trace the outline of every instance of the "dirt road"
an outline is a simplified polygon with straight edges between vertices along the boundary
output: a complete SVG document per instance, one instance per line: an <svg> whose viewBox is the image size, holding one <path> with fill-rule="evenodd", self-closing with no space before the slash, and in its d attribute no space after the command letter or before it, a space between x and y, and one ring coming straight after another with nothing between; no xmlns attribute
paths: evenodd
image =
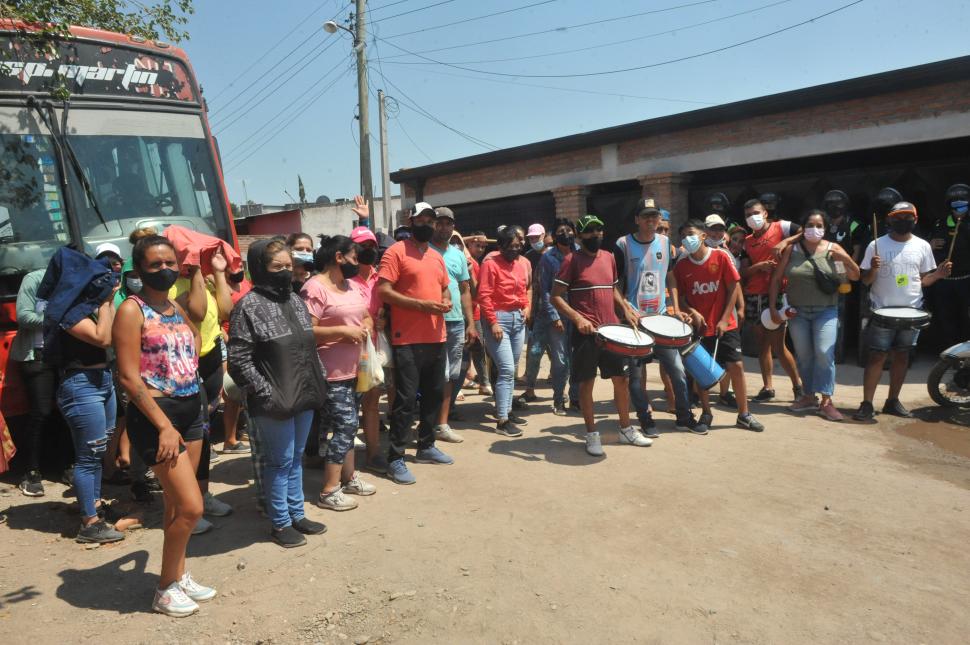
<svg viewBox="0 0 970 645"><path fill-rule="evenodd" d="M251 498L249 457L224 458L213 467L213 491L237 509L232 517L216 519L217 529L190 542L190 568L196 578L221 592L195 616L177 621L149 612L162 542L156 516L122 543L88 550L72 541L76 515L67 508L62 486L49 484L47 497L31 500L2 484L0 503L9 520L0 529L0 630L8 643L80 642L353 643L369 642L504 643L566 642L727 643L964 643L970 630L970 549L970 428L944 421L908 422L881 416L878 425L839 424L784 413L784 400L752 408L768 427L762 435L733 428L734 414L717 408L714 429L706 438L673 432L671 415L657 414L663 434L650 449L616 445L615 421L600 404L607 456L597 461L584 454L579 417L555 418L546 402L535 405L523 438L508 439L495 435L489 421L459 425L466 442L445 448L458 462L451 467L414 465L418 485L403 487L368 476L380 489L355 511L339 514L308 507L309 516L326 521L330 530L301 549L284 550L266 541L268 527ZM840 365L836 401L846 412L858 405L861 371ZM901 399L915 408L926 404L925 360L915 365ZM474 394L462 409L481 418L490 406ZM321 471L306 472L307 498L313 500L320 487ZM748 363L749 383L758 383L756 363ZM609 386L598 383L597 398L606 401Z"/></svg>

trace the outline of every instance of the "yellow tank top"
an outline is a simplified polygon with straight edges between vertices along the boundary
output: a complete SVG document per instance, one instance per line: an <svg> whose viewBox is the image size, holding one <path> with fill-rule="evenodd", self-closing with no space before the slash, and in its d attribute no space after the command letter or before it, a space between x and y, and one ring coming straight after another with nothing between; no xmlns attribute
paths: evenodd
<svg viewBox="0 0 970 645"><path fill-rule="evenodd" d="M208 355L215 347L217 339L221 333L218 321L218 305L213 295L207 288L205 292L207 301L206 313L200 327L201 344L200 357ZM174 300L181 295L190 292L191 282L189 278L180 277L169 291L169 298Z"/></svg>

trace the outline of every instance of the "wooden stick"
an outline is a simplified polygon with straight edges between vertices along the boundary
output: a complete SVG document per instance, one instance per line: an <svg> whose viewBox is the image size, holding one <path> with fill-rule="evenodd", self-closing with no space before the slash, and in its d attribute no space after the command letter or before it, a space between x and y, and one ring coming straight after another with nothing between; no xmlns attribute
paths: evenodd
<svg viewBox="0 0 970 645"><path fill-rule="evenodd" d="M954 233L949 250L946 261L951 261L952 254L954 250L956 240L963 217L962 215L957 219L955 227Z"/></svg>
<svg viewBox="0 0 970 645"><path fill-rule="evenodd" d="M878 234L877 217L875 212L873 212L873 227L872 231L873 235L874 255L878 256L878 251L877 242Z"/></svg>

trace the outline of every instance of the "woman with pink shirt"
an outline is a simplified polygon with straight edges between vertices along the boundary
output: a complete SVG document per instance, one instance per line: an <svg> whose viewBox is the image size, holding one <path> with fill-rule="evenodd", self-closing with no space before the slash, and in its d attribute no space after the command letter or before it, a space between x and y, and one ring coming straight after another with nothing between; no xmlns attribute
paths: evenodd
<svg viewBox="0 0 970 645"><path fill-rule="evenodd" d="M315 268L319 272L307 281L301 292L312 317L318 352L327 371L328 387L323 413L323 428L331 433L324 470L324 484L317 503L322 508L338 511L353 510L359 504L345 495L373 495L376 491L375 487L363 481L355 470L353 445L358 426L358 407L356 397L356 378L362 343L372 330L372 320L368 310L369 302L360 288L350 282L359 274L360 268L357 258L357 246L346 236L323 237L315 256Z"/></svg>
<svg viewBox="0 0 970 645"><path fill-rule="evenodd" d="M507 226L498 233L497 240L499 251L486 257L481 266L478 296L483 322L485 347L498 369L498 374L494 386L496 407L497 433L507 436L519 436L523 433L517 426L527 422L511 412L515 373L525 336L525 322L530 314L531 292L531 265L521 254L525 239L522 229L517 226Z"/></svg>

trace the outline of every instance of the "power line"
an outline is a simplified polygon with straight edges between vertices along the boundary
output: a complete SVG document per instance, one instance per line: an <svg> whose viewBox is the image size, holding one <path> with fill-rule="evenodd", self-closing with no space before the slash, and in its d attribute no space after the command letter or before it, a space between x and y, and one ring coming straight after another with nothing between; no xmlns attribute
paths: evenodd
<svg viewBox="0 0 970 645"><path fill-rule="evenodd" d="M486 44L491 44L535 36L566 31L572 29L580 28L654 14L663 13L715 2L720 0L700 0L664 8L636 13L623 16L563 26L520 34L443 47L418 51L414 54L431 53ZM386 58L398 58L404 55L394 55Z"/></svg>
<svg viewBox="0 0 970 645"><path fill-rule="evenodd" d="M814 22L864 2L866 0L856 0L837 8L792 25L725 46L689 55L654 63L624 68L581 73L565 74L529 74L497 72L466 67L435 60L408 50L388 41L390 45L406 53L444 66L475 73L514 78L579 78L609 75L654 68L703 57L749 44L756 41L783 33Z"/></svg>
<svg viewBox="0 0 970 645"><path fill-rule="evenodd" d="M418 151L426 158L429 163L434 163L434 159L430 156L418 145L405 128L403 122L398 114L394 121L405 136Z"/></svg>
<svg viewBox="0 0 970 645"><path fill-rule="evenodd" d="M378 7L366 9L366 13L369 15L376 11L380 11L387 8L410 1L412 0L395 0L397 1Z"/></svg>
<svg viewBox="0 0 970 645"><path fill-rule="evenodd" d="M542 0L533 3L496 12L464 19L443 24L428 27L385 37L385 39L390 39L402 37L457 25L515 12L534 7L561 1L559 0Z"/></svg>
<svg viewBox="0 0 970 645"><path fill-rule="evenodd" d="M465 61L447 61L453 64L465 65L472 64L480 64L535 59L583 52L602 48L625 45L634 42L676 33L708 25L771 8L794 1L792 0L780 0L747 10L684 26L622 40L615 39L605 43L579 48L560 50L539 54L505 58ZM389 64L408 65L433 65L434 63L423 61L388 61Z"/></svg>
<svg viewBox="0 0 970 645"><path fill-rule="evenodd" d="M428 5L382 18L373 21L369 24L374 24L402 16L411 14L429 9L454 2L456 0L443 0L434 4Z"/></svg>

